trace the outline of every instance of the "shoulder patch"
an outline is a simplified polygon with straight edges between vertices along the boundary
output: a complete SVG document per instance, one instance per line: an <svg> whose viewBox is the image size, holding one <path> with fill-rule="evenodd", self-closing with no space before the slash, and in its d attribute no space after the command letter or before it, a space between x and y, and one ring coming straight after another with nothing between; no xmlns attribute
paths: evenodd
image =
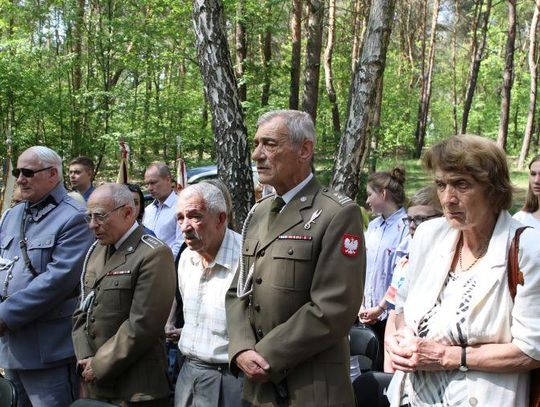
<svg viewBox="0 0 540 407"><path fill-rule="evenodd" d="M141 241L152 249L165 245L165 243L159 239L153 236L147 234L143 234L141 237Z"/></svg>
<svg viewBox="0 0 540 407"><path fill-rule="evenodd" d="M328 197L342 206L344 206L352 202L353 202L353 200L347 196L332 189L327 187L323 187L322 190L322 194Z"/></svg>

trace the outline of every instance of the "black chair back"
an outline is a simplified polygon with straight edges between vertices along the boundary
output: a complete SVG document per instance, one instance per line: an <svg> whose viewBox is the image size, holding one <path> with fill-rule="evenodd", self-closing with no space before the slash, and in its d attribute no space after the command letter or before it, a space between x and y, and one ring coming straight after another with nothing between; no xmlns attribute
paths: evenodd
<svg viewBox="0 0 540 407"><path fill-rule="evenodd" d="M17 405L18 397L15 386L10 380L0 376L0 406L11 407L16 407Z"/></svg>
<svg viewBox="0 0 540 407"><path fill-rule="evenodd" d="M388 407L390 404L386 395L386 391L393 376L391 373L377 372L367 372L361 374L353 383L354 392L357 400L357 407Z"/></svg>
<svg viewBox="0 0 540 407"><path fill-rule="evenodd" d="M80 399L75 401L69 406L72 407L118 407L118 405L105 402L97 400L89 399Z"/></svg>
<svg viewBox="0 0 540 407"><path fill-rule="evenodd" d="M361 324L359 325L355 325L351 328L349 337L350 343L350 352L351 356L361 356L370 360L372 364L377 360L381 349L378 338L372 329L367 326Z"/></svg>

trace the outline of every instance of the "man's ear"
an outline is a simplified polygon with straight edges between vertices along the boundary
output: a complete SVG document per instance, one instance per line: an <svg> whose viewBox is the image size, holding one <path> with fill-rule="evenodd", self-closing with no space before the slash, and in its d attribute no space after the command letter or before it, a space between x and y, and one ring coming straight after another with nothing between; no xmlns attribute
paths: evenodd
<svg viewBox="0 0 540 407"><path fill-rule="evenodd" d="M304 139L301 144L299 149L299 153L298 155L301 161L306 162L306 161L311 162L313 155L313 148L314 144L312 140L306 139Z"/></svg>
<svg viewBox="0 0 540 407"><path fill-rule="evenodd" d="M219 224L220 225L224 224L227 225L227 216L225 212L220 212L218 216Z"/></svg>

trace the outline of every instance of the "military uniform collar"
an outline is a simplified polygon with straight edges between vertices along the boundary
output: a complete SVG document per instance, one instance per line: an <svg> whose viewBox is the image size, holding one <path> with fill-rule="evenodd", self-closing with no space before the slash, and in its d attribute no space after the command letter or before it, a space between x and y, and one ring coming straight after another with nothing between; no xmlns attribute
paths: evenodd
<svg viewBox="0 0 540 407"><path fill-rule="evenodd" d="M66 189L64 187L61 183L58 183L56 187L51 190L46 196L36 203L28 206L26 210L32 219L36 222L38 221L58 206L59 203L63 200L67 193Z"/></svg>
<svg viewBox="0 0 540 407"><path fill-rule="evenodd" d="M313 177L313 173L310 173L305 179L293 188L281 196L281 197L284 201L286 205L295 197L295 195L305 187Z"/></svg>
<svg viewBox="0 0 540 407"><path fill-rule="evenodd" d="M118 250L121 246L133 232L139 226L137 222L135 221L133 225L130 228L114 245L116 250Z"/></svg>

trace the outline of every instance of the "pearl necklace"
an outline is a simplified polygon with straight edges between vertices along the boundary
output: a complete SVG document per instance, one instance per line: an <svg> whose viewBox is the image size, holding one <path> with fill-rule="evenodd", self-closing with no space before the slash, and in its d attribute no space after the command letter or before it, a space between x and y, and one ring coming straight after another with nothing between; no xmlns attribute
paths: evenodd
<svg viewBox="0 0 540 407"><path fill-rule="evenodd" d="M483 247L479 257L475 257L475 260L465 269L463 268L462 261L463 238L463 234L460 239L459 258L459 265L462 273L463 272L467 272L474 267L479 260L486 254L487 250L487 244Z"/></svg>

